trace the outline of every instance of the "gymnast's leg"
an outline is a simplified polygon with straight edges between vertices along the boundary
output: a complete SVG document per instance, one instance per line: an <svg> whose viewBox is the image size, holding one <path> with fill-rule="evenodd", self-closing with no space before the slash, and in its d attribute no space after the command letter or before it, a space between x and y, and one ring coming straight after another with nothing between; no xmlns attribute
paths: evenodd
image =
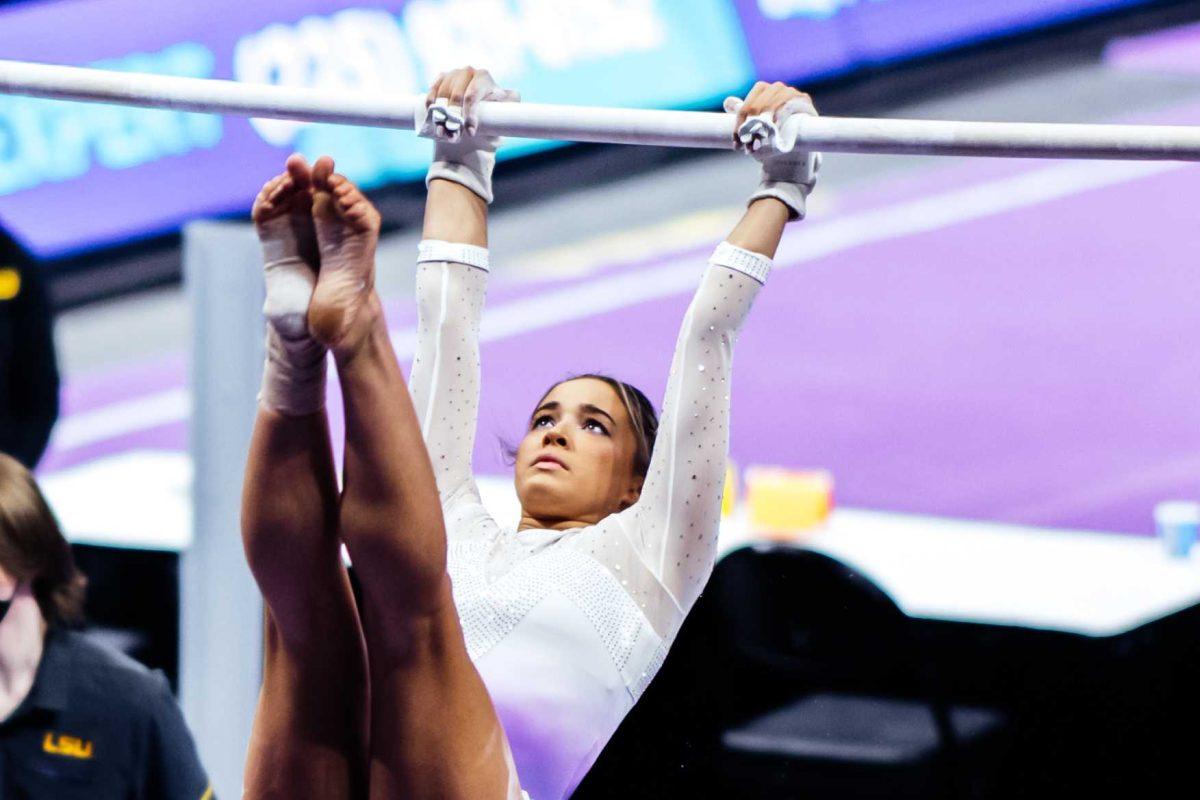
<svg viewBox="0 0 1200 800"><path fill-rule="evenodd" d="M333 172L333 161L321 158L314 167L314 214L322 267L308 318L314 334L333 351L345 402L346 426L345 474L339 527L363 586L362 622L367 643L371 684L370 797L454 798L489 800L519 795L505 736L486 689L467 653L446 570L447 544L438 491L412 403L388 336L379 301L373 290L374 254L379 225L378 213L350 182Z"/></svg>
<svg viewBox="0 0 1200 800"><path fill-rule="evenodd" d="M268 182L254 204L254 219L263 243L267 274L268 360L244 481L242 524L245 552L267 607L264 676L249 749L245 777L245 798L366 798L368 684L364 642L337 535L338 492L324 407L325 347L309 336L305 322L317 261L311 213L311 175L302 158L292 157L286 173Z"/></svg>

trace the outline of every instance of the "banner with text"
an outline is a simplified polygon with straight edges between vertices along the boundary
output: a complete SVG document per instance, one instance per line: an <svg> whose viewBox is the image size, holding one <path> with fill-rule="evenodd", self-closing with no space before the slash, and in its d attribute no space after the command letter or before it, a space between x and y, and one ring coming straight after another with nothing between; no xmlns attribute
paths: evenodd
<svg viewBox="0 0 1200 800"><path fill-rule="evenodd" d="M0 58L250 82L414 94L424 91L437 72L463 64L488 67L502 85L518 87L527 99L552 103L676 108L713 104L727 91L751 80L753 73L735 12L726 0L590 0L581 4L554 0L415 0L386 2L321 0L210 0L202 4L161 3L154 0L63 0L20 5L0 12ZM291 152L334 155L340 171L367 186L423 175L433 145L409 132L267 120L248 120L169 111L0 96L0 221L39 256L48 257L168 230L193 217L242 209ZM502 157L547 146L543 142L509 141Z"/></svg>
<svg viewBox="0 0 1200 800"><path fill-rule="evenodd" d="M758 78L804 80L936 50L1069 17L1149 0L585 0L219 0L182 4L143 0L43 0L0 8L0 58L248 82L413 94L423 91L437 72L462 64L489 67L502 85L517 87L530 102L670 108L709 107ZM39 256L50 258L172 230L190 218L245 210L258 189L291 152L334 155L341 171L368 187L421 176L427 165L432 144L405 132L41 100L0 95L0 223ZM513 140L501 149L502 158L552 146L544 142Z"/></svg>

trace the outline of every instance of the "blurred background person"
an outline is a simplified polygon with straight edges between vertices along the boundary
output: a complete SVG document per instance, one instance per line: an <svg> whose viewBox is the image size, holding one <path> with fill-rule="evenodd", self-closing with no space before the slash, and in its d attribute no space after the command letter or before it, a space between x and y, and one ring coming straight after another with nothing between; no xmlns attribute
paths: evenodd
<svg viewBox="0 0 1200 800"><path fill-rule="evenodd" d="M8 453L30 468L35 467L45 450L59 411L59 375L53 335L53 310L39 268L10 236L0 229L0 452Z"/></svg>
<svg viewBox="0 0 1200 800"><path fill-rule="evenodd" d="M86 579L77 569L69 547L30 472L13 459L0 454L0 797L28 800L60 800L70 797L153 800L211 799L212 794L194 744L164 677L71 629L82 621Z"/></svg>

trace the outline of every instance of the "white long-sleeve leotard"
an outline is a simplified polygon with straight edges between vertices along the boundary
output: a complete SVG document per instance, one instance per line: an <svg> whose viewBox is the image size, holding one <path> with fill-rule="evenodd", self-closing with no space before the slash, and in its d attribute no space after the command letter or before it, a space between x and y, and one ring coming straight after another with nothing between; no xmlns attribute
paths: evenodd
<svg viewBox="0 0 1200 800"><path fill-rule="evenodd" d="M727 452L731 359L736 335L769 268L769 260L723 244L705 270L678 337L652 458L638 503L593 525L564 531L502 529L482 506L471 468L480 386L479 330L488 271L452 261L420 261L417 275L418 335L409 384L441 494L449 547L448 569L470 656L479 669L508 736L522 786L534 800L559 800L573 791L661 665L670 644L710 574L715 558Z"/></svg>

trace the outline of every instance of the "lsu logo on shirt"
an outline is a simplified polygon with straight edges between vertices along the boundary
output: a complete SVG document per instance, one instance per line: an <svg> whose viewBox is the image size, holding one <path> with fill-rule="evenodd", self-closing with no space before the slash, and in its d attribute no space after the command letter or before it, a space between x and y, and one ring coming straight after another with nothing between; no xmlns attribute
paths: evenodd
<svg viewBox="0 0 1200 800"><path fill-rule="evenodd" d="M20 274L15 268L0 266L0 302L13 299L19 294L21 287L21 279Z"/></svg>
<svg viewBox="0 0 1200 800"><path fill-rule="evenodd" d="M93 757L94 747L93 742L84 740L78 737L46 731L43 741L43 749L45 753L83 760L88 760Z"/></svg>

